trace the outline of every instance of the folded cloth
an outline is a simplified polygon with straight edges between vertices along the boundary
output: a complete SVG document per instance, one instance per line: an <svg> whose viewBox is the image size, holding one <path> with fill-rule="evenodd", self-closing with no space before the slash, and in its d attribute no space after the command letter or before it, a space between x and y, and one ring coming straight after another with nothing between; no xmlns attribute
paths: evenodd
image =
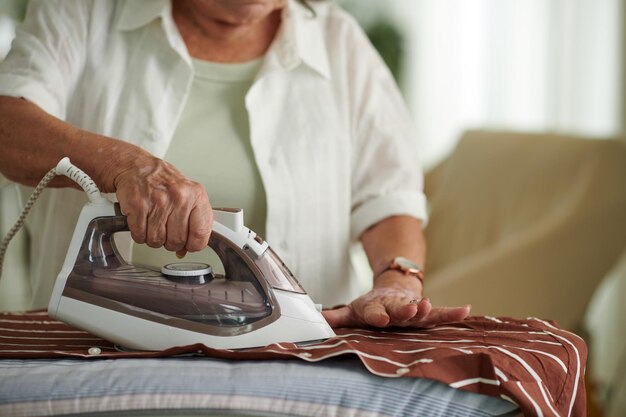
<svg viewBox="0 0 626 417"><path fill-rule="evenodd" d="M257 348L236 350L213 349L201 344L182 346L156 352L123 350L107 341L48 317L46 311L33 311L22 313L0 313L0 358L113 358L164 357L180 355L204 356L235 360L256 359L285 359L294 358L314 362L346 354L356 355L371 373L387 377L418 377L436 380L459 389L504 398L517 404L525 416L584 416L586 412L584 377L587 354L585 342L578 336L562 329L552 322L535 318L523 320L508 318L476 317L427 329L336 329L337 336L318 343L303 345L279 343Z"/></svg>

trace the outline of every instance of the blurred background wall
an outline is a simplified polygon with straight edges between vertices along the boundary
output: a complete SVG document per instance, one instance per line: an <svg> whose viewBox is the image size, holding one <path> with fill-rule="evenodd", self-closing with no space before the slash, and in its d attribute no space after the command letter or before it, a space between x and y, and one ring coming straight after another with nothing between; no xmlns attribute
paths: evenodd
<svg viewBox="0 0 626 417"><path fill-rule="evenodd" d="M414 118L417 133L416 140L426 170L433 169L450 155L465 131L477 129L565 134L592 139L614 138L626 142L626 65L625 0L376 0L336 0L339 4L353 14L362 25L394 73ZM590 364L607 416L626 416L626 308L621 301L626 297L626 254L604 279L593 297L585 318L592 347ZM24 15L27 0L0 0L0 61L8 51L15 27ZM0 213L5 224L12 223L15 208L5 206L15 195L6 188L0 190ZM626 185L626 178L614 178L616 183ZM18 241L13 246L25 244Z"/></svg>
<svg viewBox="0 0 626 417"><path fill-rule="evenodd" d="M626 30L626 6L624 0L444 0L337 0L357 18L381 53L390 63L415 120L420 151L425 169L430 171L451 154L465 131L477 129L555 134L601 140L609 138L626 143ZM604 278L593 295L585 317L586 337L590 347L589 372L598 388L597 394L607 416L626 416L626 307L622 301L626 296L626 247L624 254ZM626 187L626 178L614 178L613 187ZM391 35L381 40L382 27ZM397 42L395 47L385 44Z"/></svg>
<svg viewBox="0 0 626 417"><path fill-rule="evenodd" d="M339 0L362 24L382 54L391 51L388 57L415 120L420 150L426 170L430 170L450 155L465 130L478 129L549 133L578 136L590 139L616 138L626 142L626 72L624 62L626 50L626 7L622 0L399 0ZM592 295L585 319L590 353L589 364L599 403L603 405L605 416L626 416L626 308L622 300L626 297L626 252ZM381 27L392 27L396 32L386 37L388 43L397 42L395 49L380 39ZM616 187L626 187L626 178L613 178Z"/></svg>
<svg viewBox="0 0 626 417"><path fill-rule="evenodd" d="M390 0L383 2L372 0L339 0L340 4L352 12L367 30L387 23L395 27L401 39L400 83L414 115L425 166L431 167L445 157L451 150L462 131L477 127L571 133L594 137L610 137L623 132L623 71L623 0L511 0L507 1L481 0Z"/></svg>

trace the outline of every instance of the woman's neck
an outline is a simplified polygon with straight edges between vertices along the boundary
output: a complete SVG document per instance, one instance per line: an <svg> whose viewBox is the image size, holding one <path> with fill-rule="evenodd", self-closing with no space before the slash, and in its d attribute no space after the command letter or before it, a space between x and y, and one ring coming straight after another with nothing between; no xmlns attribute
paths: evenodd
<svg viewBox="0 0 626 417"><path fill-rule="evenodd" d="M173 17L190 55L195 58L217 62L241 62L251 60L263 56L271 44L278 30L281 20L281 7L261 13L246 13L242 9L241 13L225 13L219 10L212 10L204 3L187 0L173 1Z"/></svg>

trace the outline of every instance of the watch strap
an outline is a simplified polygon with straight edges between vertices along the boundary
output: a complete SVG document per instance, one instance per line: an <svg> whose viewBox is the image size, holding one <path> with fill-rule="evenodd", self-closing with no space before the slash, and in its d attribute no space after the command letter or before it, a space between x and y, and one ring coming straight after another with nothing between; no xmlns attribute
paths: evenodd
<svg viewBox="0 0 626 417"><path fill-rule="evenodd" d="M418 279L424 285L424 273L422 269L418 265L407 259L402 257L395 257L389 264L385 269L378 274L379 276L386 272L390 270L396 270L403 273L403 274L412 276Z"/></svg>

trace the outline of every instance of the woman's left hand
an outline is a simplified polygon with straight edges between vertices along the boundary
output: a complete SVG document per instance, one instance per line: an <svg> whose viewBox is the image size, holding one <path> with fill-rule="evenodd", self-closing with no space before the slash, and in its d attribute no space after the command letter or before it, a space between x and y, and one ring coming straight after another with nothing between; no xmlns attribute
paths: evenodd
<svg viewBox="0 0 626 417"><path fill-rule="evenodd" d="M428 298L421 298L421 288L417 289L415 285L406 285L408 277L395 275L391 273L389 277L383 277L379 282L383 285L376 285L372 290L353 301L349 305L330 310L323 310L323 315L331 327L361 327L370 326L383 328L392 326L422 328L429 328L441 323L463 320L470 314L470 305L459 307L433 307Z"/></svg>

